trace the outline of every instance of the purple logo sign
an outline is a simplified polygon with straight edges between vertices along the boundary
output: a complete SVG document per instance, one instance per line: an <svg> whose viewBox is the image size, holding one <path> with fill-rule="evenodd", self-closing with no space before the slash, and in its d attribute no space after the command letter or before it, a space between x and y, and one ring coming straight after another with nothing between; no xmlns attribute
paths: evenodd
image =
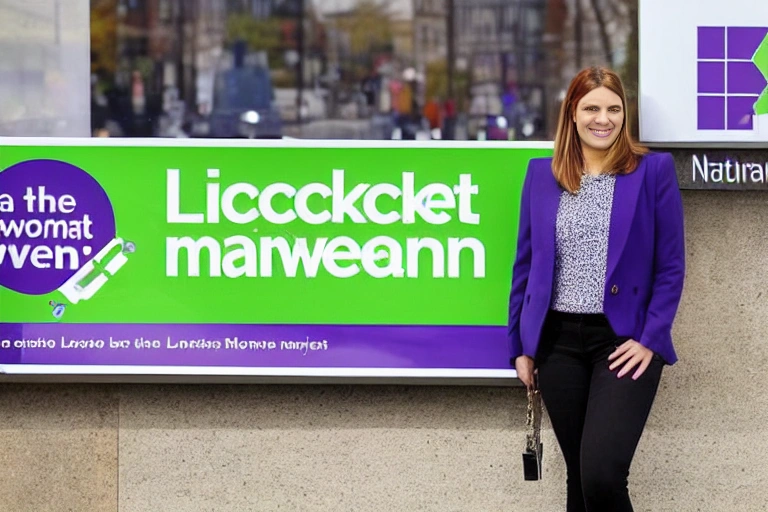
<svg viewBox="0 0 768 512"><path fill-rule="evenodd" d="M16 292L32 295L41 295L57 290L115 239L116 230L114 212L107 194L96 180L82 169L64 162L52 160L29 160L0 171L0 285Z"/></svg>
<svg viewBox="0 0 768 512"><path fill-rule="evenodd" d="M697 87L698 97L698 130L753 130L753 115L768 115L768 27L698 27L698 53L697 57L698 73Z"/></svg>

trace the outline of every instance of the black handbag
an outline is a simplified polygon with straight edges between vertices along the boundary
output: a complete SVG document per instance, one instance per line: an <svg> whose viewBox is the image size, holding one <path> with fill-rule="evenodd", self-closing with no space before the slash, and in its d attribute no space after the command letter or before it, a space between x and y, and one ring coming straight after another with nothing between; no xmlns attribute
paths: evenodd
<svg viewBox="0 0 768 512"><path fill-rule="evenodd" d="M526 446L522 456L523 460L524 479L529 481L542 479L542 459L543 445L541 441L540 434L542 411L542 403L539 389L529 389L528 393Z"/></svg>

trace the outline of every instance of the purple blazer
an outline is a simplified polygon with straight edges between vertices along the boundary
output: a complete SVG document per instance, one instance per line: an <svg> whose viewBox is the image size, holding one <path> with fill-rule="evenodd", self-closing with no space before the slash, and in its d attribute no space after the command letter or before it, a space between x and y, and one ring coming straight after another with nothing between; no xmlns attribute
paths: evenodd
<svg viewBox="0 0 768 512"><path fill-rule="evenodd" d="M604 302L604 313L618 336L628 336L655 352L669 365L678 361L671 337L671 329L682 294L685 271L685 255L683 209L673 158L667 153L649 153L643 157L637 169L630 174L617 176L610 222ZM511 347L511 365L520 354L535 357L545 319L551 303L555 263L555 225L560 196L563 190L552 175L551 158L537 158L530 161L523 186L517 246L509 304L508 336Z"/></svg>

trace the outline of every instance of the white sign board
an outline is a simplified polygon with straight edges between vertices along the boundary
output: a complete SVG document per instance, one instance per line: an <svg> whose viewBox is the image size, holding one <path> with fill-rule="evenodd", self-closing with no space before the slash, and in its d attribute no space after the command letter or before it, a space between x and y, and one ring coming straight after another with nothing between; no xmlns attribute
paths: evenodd
<svg viewBox="0 0 768 512"><path fill-rule="evenodd" d="M644 143L768 142L768 0L755 0L639 0L639 94L640 138Z"/></svg>

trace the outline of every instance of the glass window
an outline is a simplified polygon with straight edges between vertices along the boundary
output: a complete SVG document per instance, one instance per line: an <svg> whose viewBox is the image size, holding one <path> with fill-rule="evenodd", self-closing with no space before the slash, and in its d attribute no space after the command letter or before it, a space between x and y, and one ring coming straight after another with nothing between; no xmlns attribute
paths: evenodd
<svg viewBox="0 0 768 512"><path fill-rule="evenodd" d="M20 3L14 0L0 0L0 85L0 134L134 137L290 137L307 138L552 140L561 99L572 76L583 66L600 63L614 68L624 76L635 112L637 73L637 0L90 0L89 6L75 0Z"/></svg>

